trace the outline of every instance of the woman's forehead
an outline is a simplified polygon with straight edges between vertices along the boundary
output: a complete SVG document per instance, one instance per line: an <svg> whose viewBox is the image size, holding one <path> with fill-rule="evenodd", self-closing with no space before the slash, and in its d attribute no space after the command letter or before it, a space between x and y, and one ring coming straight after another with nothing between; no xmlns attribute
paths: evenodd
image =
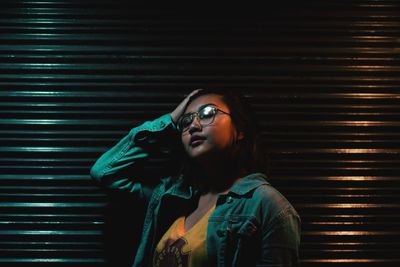
<svg viewBox="0 0 400 267"><path fill-rule="evenodd" d="M196 98L192 101L190 102L185 111L185 113L193 112L197 112L203 106L208 104L213 105L219 108L223 108L225 112L226 111L229 111L227 106L220 95L214 94L205 94L207 95L202 95Z"/></svg>

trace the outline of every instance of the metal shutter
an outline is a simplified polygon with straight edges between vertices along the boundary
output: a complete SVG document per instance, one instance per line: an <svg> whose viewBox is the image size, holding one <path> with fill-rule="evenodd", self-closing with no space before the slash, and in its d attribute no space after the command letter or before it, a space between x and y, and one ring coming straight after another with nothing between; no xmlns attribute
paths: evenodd
<svg viewBox="0 0 400 267"><path fill-rule="evenodd" d="M213 86L244 89L262 123L263 136L271 161L270 180L294 205L302 217L303 225L301 250L302 266L398 266L400 262L399 252L400 192L400 120L399 89L400 3L396 1L351 0L347 1L305 1L295 4L288 2L261 7L215 6L205 5L177 7L165 5L140 5L122 1L1 1L0 17L0 266L105 266L109 255L120 266L129 266L141 227L140 216L126 220L126 212L140 215L144 212L135 199L105 195L89 177L89 169L98 157L133 127L143 121L171 111L184 95L195 88ZM156 173L165 160L150 162L149 168Z"/></svg>

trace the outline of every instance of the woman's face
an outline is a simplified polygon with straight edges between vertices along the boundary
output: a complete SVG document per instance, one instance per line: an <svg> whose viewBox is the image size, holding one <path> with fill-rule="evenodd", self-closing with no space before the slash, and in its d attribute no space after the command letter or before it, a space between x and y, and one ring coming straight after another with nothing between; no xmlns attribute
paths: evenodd
<svg viewBox="0 0 400 267"><path fill-rule="evenodd" d="M237 131L231 120L231 116L222 112L230 113L228 106L223 101L221 96L214 94L209 94L205 95L202 95L194 99L187 107L184 114L200 111L198 110L207 105L215 107L223 111L223 112L218 111L215 116L214 120L211 124L202 126L198 117L196 116L186 131L182 132L181 139L185 150L190 158L194 159L196 161L205 163L211 160L223 160L226 150L227 152L237 138L242 139L243 137L241 132L237 137Z"/></svg>

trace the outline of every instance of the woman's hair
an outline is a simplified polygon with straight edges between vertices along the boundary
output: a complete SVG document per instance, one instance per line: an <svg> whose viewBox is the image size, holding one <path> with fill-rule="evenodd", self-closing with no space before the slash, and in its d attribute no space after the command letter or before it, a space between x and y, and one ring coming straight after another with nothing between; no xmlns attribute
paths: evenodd
<svg viewBox="0 0 400 267"><path fill-rule="evenodd" d="M190 98L185 108L195 99L202 95L215 94L221 96L222 101L228 106L233 124L237 131L243 132L244 138L236 141L233 145L230 157L231 162L230 166L232 171L238 173L243 173L247 174L255 172L260 172L267 173L268 168L267 167L266 155L263 153L259 130L259 126L256 120L256 117L249 103L239 90L216 89L210 88L201 90ZM183 173L186 173L192 169L190 165L192 164L188 157L184 157Z"/></svg>

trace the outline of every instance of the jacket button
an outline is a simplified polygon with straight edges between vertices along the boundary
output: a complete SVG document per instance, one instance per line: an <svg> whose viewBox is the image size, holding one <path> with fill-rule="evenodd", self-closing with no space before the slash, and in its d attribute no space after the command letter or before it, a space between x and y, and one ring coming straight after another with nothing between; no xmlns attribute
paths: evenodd
<svg viewBox="0 0 400 267"><path fill-rule="evenodd" d="M227 199L227 203L232 203L233 201L233 199L230 195Z"/></svg>
<svg viewBox="0 0 400 267"><path fill-rule="evenodd" d="M216 232L219 237L223 237L224 235L224 231L222 230L217 230L217 232Z"/></svg>

